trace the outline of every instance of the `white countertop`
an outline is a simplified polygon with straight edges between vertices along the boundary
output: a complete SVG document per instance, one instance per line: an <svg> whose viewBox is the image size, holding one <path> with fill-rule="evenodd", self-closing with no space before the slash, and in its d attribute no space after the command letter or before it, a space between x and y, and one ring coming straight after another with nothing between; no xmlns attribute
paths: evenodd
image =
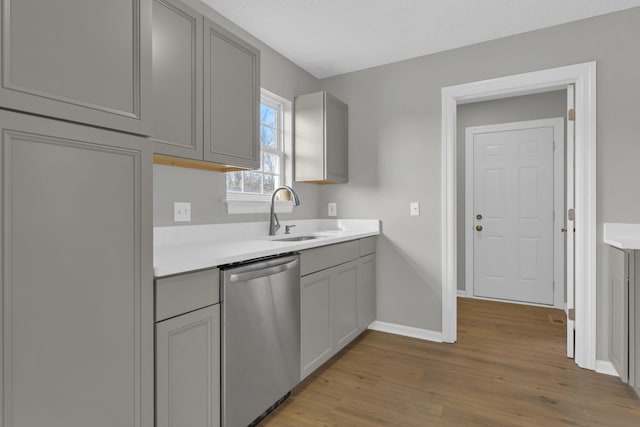
<svg viewBox="0 0 640 427"><path fill-rule="evenodd" d="M380 234L380 220L299 220L297 221L281 221L281 228L276 236L268 236L268 222L216 224L183 226L154 227L154 276L160 277L213 267L257 258L333 244ZM291 236L314 235L320 238L305 241L283 242L273 240ZM284 234L285 225L296 225L289 236Z"/></svg>
<svg viewBox="0 0 640 427"><path fill-rule="evenodd" d="M604 243L623 250L640 250L640 224L616 223L605 223L603 233L604 237L603 239Z"/></svg>

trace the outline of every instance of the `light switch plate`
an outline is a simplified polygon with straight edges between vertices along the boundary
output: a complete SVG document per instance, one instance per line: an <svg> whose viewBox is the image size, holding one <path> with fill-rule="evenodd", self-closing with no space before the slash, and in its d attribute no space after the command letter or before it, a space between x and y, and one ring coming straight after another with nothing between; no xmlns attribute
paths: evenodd
<svg viewBox="0 0 640 427"><path fill-rule="evenodd" d="M333 217L337 216L337 204L332 202L331 202L329 203L328 204L328 216Z"/></svg>
<svg viewBox="0 0 640 427"><path fill-rule="evenodd" d="M191 222L191 202L174 202L174 222Z"/></svg>
<svg viewBox="0 0 640 427"><path fill-rule="evenodd" d="M413 216L419 216L420 214L419 202L411 202L410 205L410 215Z"/></svg>

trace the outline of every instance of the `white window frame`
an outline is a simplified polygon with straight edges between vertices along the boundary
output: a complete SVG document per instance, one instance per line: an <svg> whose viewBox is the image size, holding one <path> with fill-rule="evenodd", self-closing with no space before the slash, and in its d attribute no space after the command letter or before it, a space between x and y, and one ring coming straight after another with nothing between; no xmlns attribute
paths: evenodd
<svg viewBox="0 0 640 427"><path fill-rule="evenodd" d="M292 102L265 89L261 89L261 103L275 107L280 111L277 118L280 129L276 136L279 140L278 145L282 147L282 152L269 147L263 147L260 144L260 160L262 163L262 151L275 153L281 156L280 169L281 179L279 184L291 185L293 172L292 149L293 145L292 138ZM230 214L239 214L264 213L269 212L270 206L270 195L264 194L239 193L226 191L226 179L225 184L227 211ZM276 212L292 212L293 207L293 203L289 201L277 201L275 205Z"/></svg>

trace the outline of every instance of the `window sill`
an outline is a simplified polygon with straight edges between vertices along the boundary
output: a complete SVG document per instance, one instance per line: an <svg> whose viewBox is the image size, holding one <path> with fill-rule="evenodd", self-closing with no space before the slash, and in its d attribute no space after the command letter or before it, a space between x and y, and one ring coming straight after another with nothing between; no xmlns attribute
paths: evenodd
<svg viewBox="0 0 640 427"><path fill-rule="evenodd" d="M261 200L247 200L225 199L223 200L227 205L227 214L242 214L265 213L270 213L270 202ZM275 201L274 210L277 213L291 213L293 210L293 202L289 201Z"/></svg>

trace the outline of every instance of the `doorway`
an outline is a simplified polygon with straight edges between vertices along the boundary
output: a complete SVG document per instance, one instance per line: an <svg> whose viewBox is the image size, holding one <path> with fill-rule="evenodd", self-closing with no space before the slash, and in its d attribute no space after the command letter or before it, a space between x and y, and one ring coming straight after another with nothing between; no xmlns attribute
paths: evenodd
<svg viewBox="0 0 640 427"><path fill-rule="evenodd" d="M468 127L465 136L465 226L463 230L465 241L466 296L564 308L565 297L564 288L564 229L565 193L564 156L565 152L564 133L564 117L556 118ZM559 92L547 102L556 102L555 108L565 110L566 93ZM529 97L520 98L526 103Z"/></svg>
<svg viewBox="0 0 640 427"><path fill-rule="evenodd" d="M442 89L442 246L442 341L455 343L457 331L457 259L456 226L457 218L456 197L456 135L457 105L461 104L562 89L575 84L575 179L574 183L575 211L569 228L575 229L575 244L573 258L575 262L575 362L582 368L595 370L596 364L596 169L596 62L590 62L447 87Z"/></svg>

